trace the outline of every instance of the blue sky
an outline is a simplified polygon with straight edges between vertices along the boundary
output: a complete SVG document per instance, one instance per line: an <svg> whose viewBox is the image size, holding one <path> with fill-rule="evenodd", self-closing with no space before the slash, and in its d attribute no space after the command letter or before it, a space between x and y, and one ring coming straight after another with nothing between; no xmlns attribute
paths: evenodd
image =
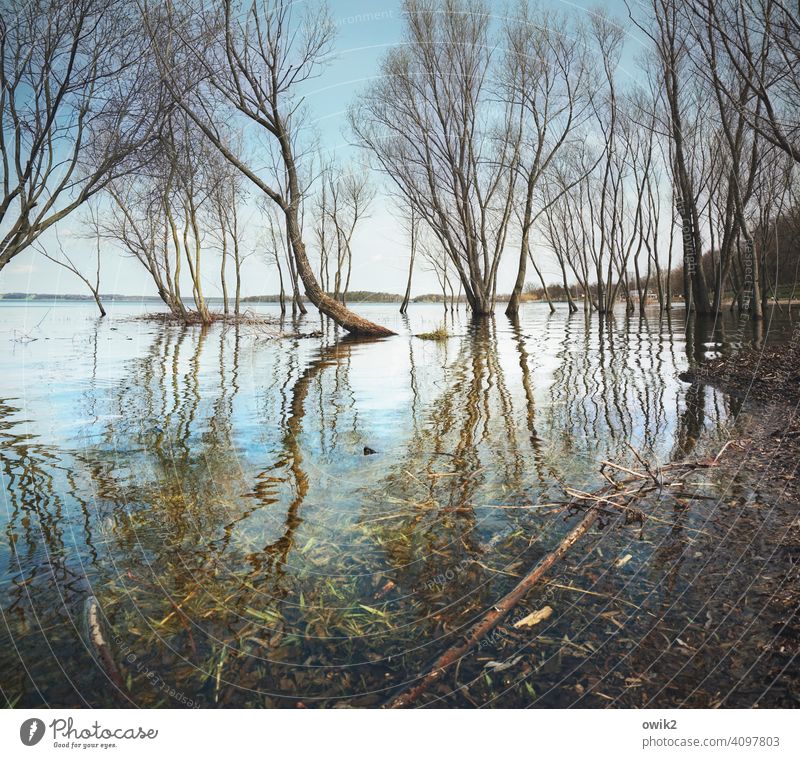
<svg viewBox="0 0 800 758"><path fill-rule="evenodd" d="M331 0L329 7L338 31L335 60L320 78L312 83L307 98L311 115L326 147L342 161L364 160L359 151L348 144L346 113L349 103L378 71L380 59L387 49L401 41L403 25L400 0ZM365 220L354 241L354 270L350 288L399 292L403 291L408 257L407 240L394 214L392 201L379 194L369 219ZM73 275L29 249L7 266L0 277L0 292L16 291L70 293L85 293L84 285ZM156 291L140 263L106 245L103 254L101 291L107 293L152 295ZM78 212L58 225L59 235L66 248L87 272L92 270L93 242L80 239L84 233ZM277 272L265 266L258 256L253 256L246 264L244 295L277 292ZM627 10L621 0L603 3L542 1L542 5L558 8L567 13L583 14L594 8L600 7L627 23ZM634 55L642 47L641 34L634 28L630 33L620 77L635 76ZM205 267L204 286L207 296L219 294L217 261L210 259ZM415 276L414 294L437 290L434 274L417 269ZM509 291L513 278L514 255L510 251L500 272L499 291ZM255 248L260 224L256 213L247 212L245 222L249 229L247 249ZM555 265L545 257L543 262L547 280L557 280ZM490 3L500 16L507 3ZM373 180L379 187L384 179L376 175ZM44 242L52 249L52 237Z"/></svg>

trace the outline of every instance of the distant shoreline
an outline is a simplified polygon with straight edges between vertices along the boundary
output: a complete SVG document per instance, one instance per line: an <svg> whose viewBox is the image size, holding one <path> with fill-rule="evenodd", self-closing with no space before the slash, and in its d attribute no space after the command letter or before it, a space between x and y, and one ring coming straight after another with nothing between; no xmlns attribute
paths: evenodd
<svg viewBox="0 0 800 758"><path fill-rule="evenodd" d="M10 293L0 294L0 302L50 302L57 301L94 303L94 296L81 294L25 293ZM350 305L357 305L365 303L386 304L400 304L404 297L393 293L360 291L348 293L346 302ZM127 303L143 303L164 304L160 297L153 295L147 296L108 294L100 294L101 300L105 303L112 304L116 302ZM260 295L241 298L242 305L263 304L280 304L280 295ZM421 294L410 299L410 303L440 303L444 300L440 294ZM223 304L223 297L209 297L205 300L210 304ZM547 302L544 300L533 299L523 295L522 302ZM509 295L499 295L496 302L504 302L509 299ZM283 298L287 306L291 306L292 297L287 295ZM462 297L456 300L462 304L467 304L466 298ZM309 302L306 298L301 298L305 304ZM567 302L555 299L552 302Z"/></svg>
<svg viewBox="0 0 800 758"><path fill-rule="evenodd" d="M93 296L81 294L29 293L15 293L0 293L0 301L27 302L47 301L94 302ZM385 303L402 302L402 296L389 293L353 293L348 295L348 302L354 303L363 302L380 302ZM164 304L161 298L155 295L136 295L100 294L101 299L106 303L121 302L134 302ZM260 295L241 298L242 304L265 303L280 303L280 295ZM205 299L209 303L223 303L223 297L212 296ZM424 295L411 300L423 301L431 296ZM284 300L287 304L291 304L291 296L285 296ZM303 297L303 301L307 303L307 299Z"/></svg>

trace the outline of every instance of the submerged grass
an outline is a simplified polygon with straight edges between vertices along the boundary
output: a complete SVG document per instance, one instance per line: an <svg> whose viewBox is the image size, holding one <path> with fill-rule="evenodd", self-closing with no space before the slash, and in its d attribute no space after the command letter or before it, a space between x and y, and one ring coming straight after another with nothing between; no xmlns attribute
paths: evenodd
<svg viewBox="0 0 800 758"><path fill-rule="evenodd" d="M324 353L303 372L303 360L275 364L276 410L262 411L279 432L261 439L250 463L243 454L253 433L249 405L234 412L235 391L248 372L224 369L240 355L232 349L209 355L210 338L198 334L191 371L182 372L192 337L165 335L149 362L141 363L113 400L128 416L108 424L108 441L82 453L80 471L90 475L100 506L79 513L96 567L92 582L109 651L123 680L125 701L144 707L298 707L376 706L385 703L392 690L430 670L431 657L452 645L561 540L573 518L588 506L600 510L603 529L593 532L435 685L419 703L477 706L659 705L684 702L708 708L741 684L743 669L760 660L753 682L774 680L796 651L794 637L777 639L770 623L784 624L797 606L787 580L792 544L782 565L765 549L755 595L752 575L730 575L730 554L740 555L764 524L777 536L785 523L774 516L773 500L721 499L709 473L672 488L647 461L658 456L600 445L605 456L599 475L574 453L575 416L534 416L534 394L525 400L529 435L519 439L513 393L507 391L497 354L482 341L458 354L442 385L438 371L414 373L413 435L389 455L372 458L368 474L360 452L364 440L354 411L338 405L347 395L350 352ZM93 704L116 704L115 687L101 667L92 667ZM342 486L331 488L314 465L343 450L348 464L333 470ZM33 572L13 601L46 602L38 586ZM756 627L762 606L739 598L777 597L782 604ZM737 660L718 669L719 656L685 656L712 646ZM549 399L557 407L574 380L562 377ZM74 686L67 681L51 699L72 704ZM57 640L65 652L86 650L65 633ZM552 610L535 628L519 624L545 608ZM770 703L791 702L790 679L783 694L770 694ZM444 324L420 339L447 340ZM36 629L32 624L14 636L27 644ZM585 434L605 439L587 417ZM666 685L653 671L677 673ZM784 438L795 439L784 418L780 430ZM592 493L605 482L611 488L599 498ZM629 488L615 486L624 476L634 477ZM86 669L86 658L75 654L74 666ZM261 445L276 451L262 462ZM119 449L132 450L135 457L117 458ZM692 435L696 420L686 420L686 436ZM434 380L429 396L422 373ZM746 692L730 702L748 703Z"/></svg>
<svg viewBox="0 0 800 758"><path fill-rule="evenodd" d="M242 311L238 314L232 313L227 314L217 311L210 311L208 315L209 321L204 323L200 313L193 310L187 310L186 314L182 316L168 311L161 311L147 312L128 317L128 320L135 321L151 322L171 326L208 326L216 324L254 326L275 325L280 325L281 321L274 316L261 314L251 310Z"/></svg>

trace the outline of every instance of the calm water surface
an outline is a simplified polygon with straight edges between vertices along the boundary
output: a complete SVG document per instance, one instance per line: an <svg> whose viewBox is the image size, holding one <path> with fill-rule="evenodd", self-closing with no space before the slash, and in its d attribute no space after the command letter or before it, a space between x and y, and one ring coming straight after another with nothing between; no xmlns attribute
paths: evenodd
<svg viewBox="0 0 800 758"><path fill-rule="evenodd" d="M416 305L404 320L393 305L363 305L359 310L400 333L379 343L348 340L310 314L299 326L300 336L274 338L275 327L178 328L134 319L145 307L116 304L101 322L88 304L0 304L0 467L3 483L0 553L0 688L16 706L217 706L374 705L425 668L574 524L552 503L564 500L562 485L587 490L604 484L597 470L603 459L632 463L630 446L655 463L719 449L740 409L740 401L677 377L692 364L751 343L784 339L789 326L780 315L760 334L726 316L719 324L685 327L682 314L617 317L608 323L526 304L517 325L502 317L475 327L462 312L447 320L454 337L442 344L412 338L442 321L441 306ZM641 529L601 531L555 572L527 610L550 604L556 612L531 641L502 628L432 694L450 705L712 704L734 673L718 659L738 638L724 612L740 581L725 569L746 550L737 542L725 553L732 515L709 500ZM126 687L117 688L86 642L86 610L88 597L97 598L110 648ZM679 669L660 656L682 633L681 642L699 651ZM710 598L703 581L715 568L732 586ZM716 639L713 653L686 641L695 625ZM729 704L748 704L745 686ZM737 625L758 616L745 606ZM630 554L624 568L610 570L617 558ZM747 530L767 516L747 516Z"/></svg>

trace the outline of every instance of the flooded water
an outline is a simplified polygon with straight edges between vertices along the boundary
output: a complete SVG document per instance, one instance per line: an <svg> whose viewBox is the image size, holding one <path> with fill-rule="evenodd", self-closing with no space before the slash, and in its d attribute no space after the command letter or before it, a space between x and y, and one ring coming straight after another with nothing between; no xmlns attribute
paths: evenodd
<svg viewBox="0 0 800 758"><path fill-rule="evenodd" d="M0 554L0 688L16 706L295 706L376 705L423 671L560 539L575 521L563 509L564 486L589 491L602 485L601 460L635 464L631 447L654 464L717 450L727 437L742 403L707 386L685 384L677 376L695 363L753 342L784 339L789 327L779 314L760 335L729 317L686 330L682 314L617 317L609 322L526 304L517 325L502 316L476 327L463 312L447 319L452 338L440 344L412 337L442 321L441 305L415 305L404 320L393 305L363 305L359 311L400 333L379 343L348 340L309 314L296 337L274 338L274 327L178 328L134 319L143 307L115 304L102 322L88 305L4 304L0 304L0 462L3 484ZM714 496L635 528L595 530L526 600L514 617L549 604L555 612L532 633L502 626L433 689L427 703L467 706L745 705L778 703L783 694L759 680L759 642L771 629L756 596L740 601L749 579L736 566L767 553L750 538L777 514L772 504L732 513L729 498L749 484L744 480L719 484ZM95 658L86 629L87 601L94 596L123 686Z"/></svg>

